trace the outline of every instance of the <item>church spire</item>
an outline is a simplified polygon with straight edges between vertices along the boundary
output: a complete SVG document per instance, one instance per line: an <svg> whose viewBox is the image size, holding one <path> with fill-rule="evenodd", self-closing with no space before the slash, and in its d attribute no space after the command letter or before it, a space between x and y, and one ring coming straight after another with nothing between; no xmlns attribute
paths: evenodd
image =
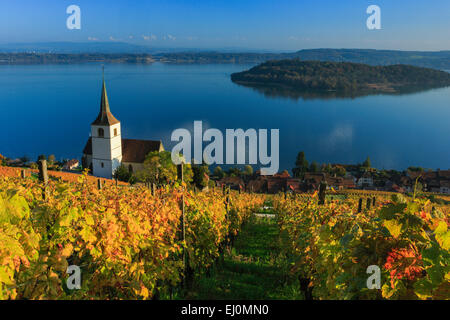
<svg viewBox="0 0 450 320"><path fill-rule="evenodd" d="M107 94L104 76L104 68L103 66L102 79L102 88L101 99L100 112L98 116L94 122L91 124L96 125L100 125L109 126L119 122L111 113L108 99Z"/></svg>

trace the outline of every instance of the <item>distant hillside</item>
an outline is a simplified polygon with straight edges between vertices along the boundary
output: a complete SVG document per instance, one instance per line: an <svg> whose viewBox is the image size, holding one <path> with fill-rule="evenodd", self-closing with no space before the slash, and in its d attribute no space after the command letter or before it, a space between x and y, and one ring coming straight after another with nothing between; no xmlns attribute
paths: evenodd
<svg viewBox="0 0 450 320"><path fill-rule="evenodd" d="M3 64L63 64L84 63L91 62L114 63L141 63L145 64L155 62L151 55L145 54L63 54L29 53L15 53L17 54L0 53L0 65Z"/></svg>
<svg viewBox="0 0 450 320"><path fill-rule="evenodd" d="M396 93L440 87L450 86L450 73L436 70L405 65L373 66L363 64L344 62L303 61L298 59L271 61L261 64L246 71L232 74L231 78L233 82L250 86L282 87L300 91L333 92L348 94L353 96L376 93Z"/></svg>
<svg viewBox="0 0 450 320"><path fill-rule="evenodd" d="M5 55L9 55L7 61L22 63L42 63L39 58L34 57L33 54L81 54L102 55L110 54L133 55L151 54L154 60L165 63L182 64L214 64L221 63L244 64L256 64L265 62L270 60L297 59L308 61L314 60L318 61L347 62L362 63L375 66L381 65L404 64L450 71L450 51L429 52L361 49L310 49L287 53L248 52L230 51L207 51L198 49L166 48L157 48L120 42L109 42L93 41L83 43L67 42L31 43L9 44L0 44L0 53L4 53L3 60L5 60ZM20 56L25 53L30 54L29 56ZM46 60L53 60L48 55ZM64 59L59 55L58 60ZM17 54L20 58L14 58Z"/></svg>
<svg viewBox="0 0 450 320"><path fill-rule="evenodd" d="M157 55L159 61L171 63L239 63L244 64L261 63L270 60L292 59L296 58L307 61L314 60L321 61L362 63L370 65L380 65L403 64L425 67L443 70L450 70L450 51L429 52L411 51L378 50L362 49L311 49L309 50L302 50L291 53L234 53L212 52L191 52L165 53Z"/></svg>
<svg viewBox="0 0 450 320"><path fill-rule="evenodd" d="M321 61L344 62L364 63L370 65L384 65L403 64L445 70L450 70L450 51L425 52L417 51L378 50L366 49L312 49L308 50L302 50L295 53L291 58L298 58L302 60L316 60Z"/></svg>
<svg viewBox="0 0 450 320"><path fill-rule="evenodd" d="M90 53L115 54L119 53L136 54L149 53L150 49L149 47L121 42L117 42L90 41L88 42L53 42L31 43L20 43L0 44L0 53L43 53L66 54L79 54Z"/></svg>

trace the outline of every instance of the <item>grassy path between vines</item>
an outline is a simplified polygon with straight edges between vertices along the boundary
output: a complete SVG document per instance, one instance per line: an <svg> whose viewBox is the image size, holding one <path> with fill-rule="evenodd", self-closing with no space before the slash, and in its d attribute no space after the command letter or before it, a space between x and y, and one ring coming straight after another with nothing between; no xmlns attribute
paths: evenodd
<svg viewBox="0 0 450 320"><path fill-rule="evenodd" d="M289 276L289 265L280 253L279 230L275 219L253 217L243 228L240 234L235 241L234 246L225 253L223 262L216 266L212 271L210 275L195 279L193 287L186 295L185 299L233 299L237 300L256 299L302 299L303 295L297 280Z"/></svg>

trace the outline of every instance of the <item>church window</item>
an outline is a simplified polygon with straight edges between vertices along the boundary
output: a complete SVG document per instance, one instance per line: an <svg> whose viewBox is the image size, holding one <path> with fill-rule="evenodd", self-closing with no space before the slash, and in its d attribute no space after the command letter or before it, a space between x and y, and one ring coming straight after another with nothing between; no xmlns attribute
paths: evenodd
<svg viewBox="0 0 450 320"><path fill-rule="evenodd" d="M103 128L99 128L98 131L98 136L100 137L104 137L104 129Z"/></svg>
<svg viewBox="0 0 450 320"><path fill-rule="evenodd" d="M114 136L117 136L117 128L115 128L114 131Z"/></svg>
<svg viewBox="0 0 450 320"><path fill-rule="evenodd" d="M102 161L101 166L103 169L104 167L104 163Z"/></svg>

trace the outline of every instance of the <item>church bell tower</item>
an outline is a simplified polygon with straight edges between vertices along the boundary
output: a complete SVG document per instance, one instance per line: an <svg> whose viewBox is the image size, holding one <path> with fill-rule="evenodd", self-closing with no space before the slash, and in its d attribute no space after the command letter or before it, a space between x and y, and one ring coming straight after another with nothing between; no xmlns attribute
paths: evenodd
<svg viewBox="0 0 450 320"><path fill-rule="evenodd" d="M97 118L95 120L91 125L92 151L92 173L96 176L111 179L113 176L114 172L120 165L122 161L122 144L120 123L111 113L105 85L104 75L101 97L100 111Z"/></svg>

